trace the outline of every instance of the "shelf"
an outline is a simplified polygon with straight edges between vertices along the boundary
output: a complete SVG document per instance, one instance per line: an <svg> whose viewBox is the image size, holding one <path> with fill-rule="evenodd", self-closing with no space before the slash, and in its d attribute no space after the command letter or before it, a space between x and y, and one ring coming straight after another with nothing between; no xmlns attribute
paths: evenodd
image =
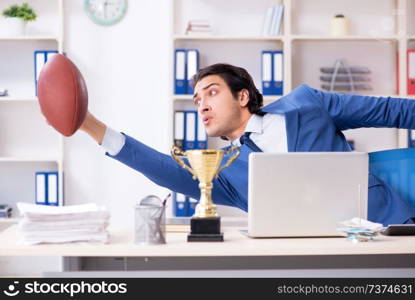
<svg viewBox="0 0 415 300"><path fill-rule="evenodd" d="M17 223L19 222L19 218L13 217L9 218L0 218L0 223Z"/></svg>
<svg viewBox="0 0 415 300"><path fill-rule="evenodd" d="M352 41L358 41L362 40L367 41L371 41L386 40L395 41L399 39L399 37L394 35L390 36L377 36L371 35L359 36L355 35L343 36L339 36L319 35L293 35L291 36L292 40L328 40L343 41L341 40L347 41L351 40Z"/></svg>
<svg viewBox="0 0 415 300"><path fill-rule="evenodd" d="M385 97L398 98L402 98L415 99L415 95L405 95L389 94L377 94L361 93L360 91L356 91L355 94L356 94L373 97ZM354 94L352 93L347 93L350 94Z"/></svg>
<svg viewBox="0 0 415 300"><path fill-rule="evenodd" d="M173 95L173 101L189 100L189 101L193 99L193 95Z"/></svg>
<svg viewBox="0 0 415 300"><path fill-rule="evenodd" d="M402 96L394 94L387 95L385 94L371 94L365 93L367 94L361 94L363 95L373 97L385 97L398 98L402 97ZM355 92L359 94L360 91L357 91Z"/></svg>
<svg viewBox="0 0 415 300"><path fill-rule="evenodd" d="M0 97L0 102L24 102L37 103L38 101L37 97L29 98L31 97L12 97L6 96L8 97Z"/></svg>
<svg viewBox="0 0 415 300"><path fill-rule="evenodd" d="M9 37L5 36L0 36L0 41L27 41L46 40L59 41L59 38L55 36L43 35L29 35L25 36L13 36Z"/></svg>
<svg viewBox="0 0 415 300"><path fill-rule="evenodd" d="M192 101L193 97L193 95L173 95L173 101ZM263 96L264 103L265 102L273 102L273 101L278 99L282 97L281 95L266 95L268 96Z"/></svg>
<svg viewBox="0 0 415 300"><path fill-rule="evenodd" d="M47 157L0 157L0 163L3 162L44 162L48 162L59 163L59 160L55 158Z"/></svg>
<svg viewBox="0 0 415 300"><path fill-rule="evenodd" d="M173 38L174 41L191 40L215 40L238 41L282 41L287 38L291 38L293 40L333 40L337 41L342 40L357 40L374 41L383 40L396 41L400 39L400 37L396 35L378 35L380 36L372 35L355 35L341 36L319 35L294 35L267 36L239 36L229 35L217 36L213 35L211 36L199 35L201 36L193 35L175 35ZM408 36L408 39L415 39L415 36Z"/></svg>
<svg viewBox="0 0 415 300"><path fill-rule="evenodd" d="M268 96L263 96L263 99L264 103L268 103L267 104L275 101L280 99L280 98L284 96L282 95L278 95L270 96L266 95Z"/></svg>
<svg viewBox="0 0 415 300"><path fill-rule="evenodd" d="M173 38L174 41L187 40L215 40L236 41L282 41L284 37L280 36L244 36L224 35L220 36L210 35L175 35Z"/></svg>

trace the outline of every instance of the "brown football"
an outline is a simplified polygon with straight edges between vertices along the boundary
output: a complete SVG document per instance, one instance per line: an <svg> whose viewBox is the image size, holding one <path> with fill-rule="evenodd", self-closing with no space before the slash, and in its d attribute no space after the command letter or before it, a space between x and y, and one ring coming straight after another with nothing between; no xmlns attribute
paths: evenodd
<svg viewBox="0 0 415 300"><path fill-rule="evenodd" d="M62 134L66 136L70 136L74 134L84 121L88 107L88 94L86 85L81 73L72 61L65 56L60 54L56 54L50 58L44 66L39 76L37 89L40 106L42 112L49 124Z"/></svg>

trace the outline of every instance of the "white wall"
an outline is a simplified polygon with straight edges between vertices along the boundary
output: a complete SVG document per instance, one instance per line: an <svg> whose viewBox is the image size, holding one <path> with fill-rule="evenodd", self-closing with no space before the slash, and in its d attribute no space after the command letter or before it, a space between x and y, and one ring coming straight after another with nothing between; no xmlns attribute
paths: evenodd
<svg viewBox="0 0 415 300"><path fill-rule="evenodd" d="M129 1L127 14L120 23L107 27L97 25L91 21L83 11L83 0L65 0L65 43L64 48L69 58L73 60L83 75L88 87L90 111L104 122L115 129L122 131L163 152L168 152L170 142L167 136L167 129L169 125L168 100L171 85L169 81L170 27L169 0L151 0ZM146 195L155 194L163 198L167 191L155 185L139 173L104 155L103 150L83 132L78 132L73 136L65 140L65 204L75 204L89 202L104 204L111 210L113 225L133 225L134 203Z"/></svg>

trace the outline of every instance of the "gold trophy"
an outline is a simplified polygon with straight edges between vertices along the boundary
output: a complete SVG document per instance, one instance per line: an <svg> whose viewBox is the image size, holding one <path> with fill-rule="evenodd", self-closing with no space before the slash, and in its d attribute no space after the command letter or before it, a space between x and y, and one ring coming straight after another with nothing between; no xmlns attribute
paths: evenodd
<svg viewBox="0 0 415 300"><path fill-rule="evenodd" d="M171 154L178 164L187 170L193 175L193 179L198 179L201 192L200 200L195 209L195 213L191 219L191 231L187 238L188 242L197 241L223 241L223 234L220 229L220 218L216 211L216 205L213 204L211 194L213 186L212 181L223 169L227 167L239 156L240 152L239 147L233 147L226 151L222 150L189 150L185 152L176 146L172 146ZM236 152L222 167L219 166L224 156L225 154ZM187 165L183 160L178 157L184 156L188 159L190 166Z"/></svg>

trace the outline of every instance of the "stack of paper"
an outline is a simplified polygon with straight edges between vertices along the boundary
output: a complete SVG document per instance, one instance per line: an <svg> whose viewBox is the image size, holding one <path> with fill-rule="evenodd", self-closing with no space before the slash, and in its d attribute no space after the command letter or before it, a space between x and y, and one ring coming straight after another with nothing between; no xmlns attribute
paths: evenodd
<svg viewBox="0 0 415 300"><path fill-rule="evenodd" d="M384 229L382 224L369 221L361 218L356 217L349 220L339 222L339 226L337 230L350 240L353 242L364 242L372 240L376 236Z"/></svg>
<svg viewBox="0 0 415 300"><path fill-rule="evenodd" d="M60 243L80 241L89 241L108 242L108 234L107 230L110 214L104 207L99 207L95 204L88 204L69 206L54 206L38 205L26 203L18 203L17 206L22 217L18 224L22 237L22 242L26 244L53 243Z"/></svg>

